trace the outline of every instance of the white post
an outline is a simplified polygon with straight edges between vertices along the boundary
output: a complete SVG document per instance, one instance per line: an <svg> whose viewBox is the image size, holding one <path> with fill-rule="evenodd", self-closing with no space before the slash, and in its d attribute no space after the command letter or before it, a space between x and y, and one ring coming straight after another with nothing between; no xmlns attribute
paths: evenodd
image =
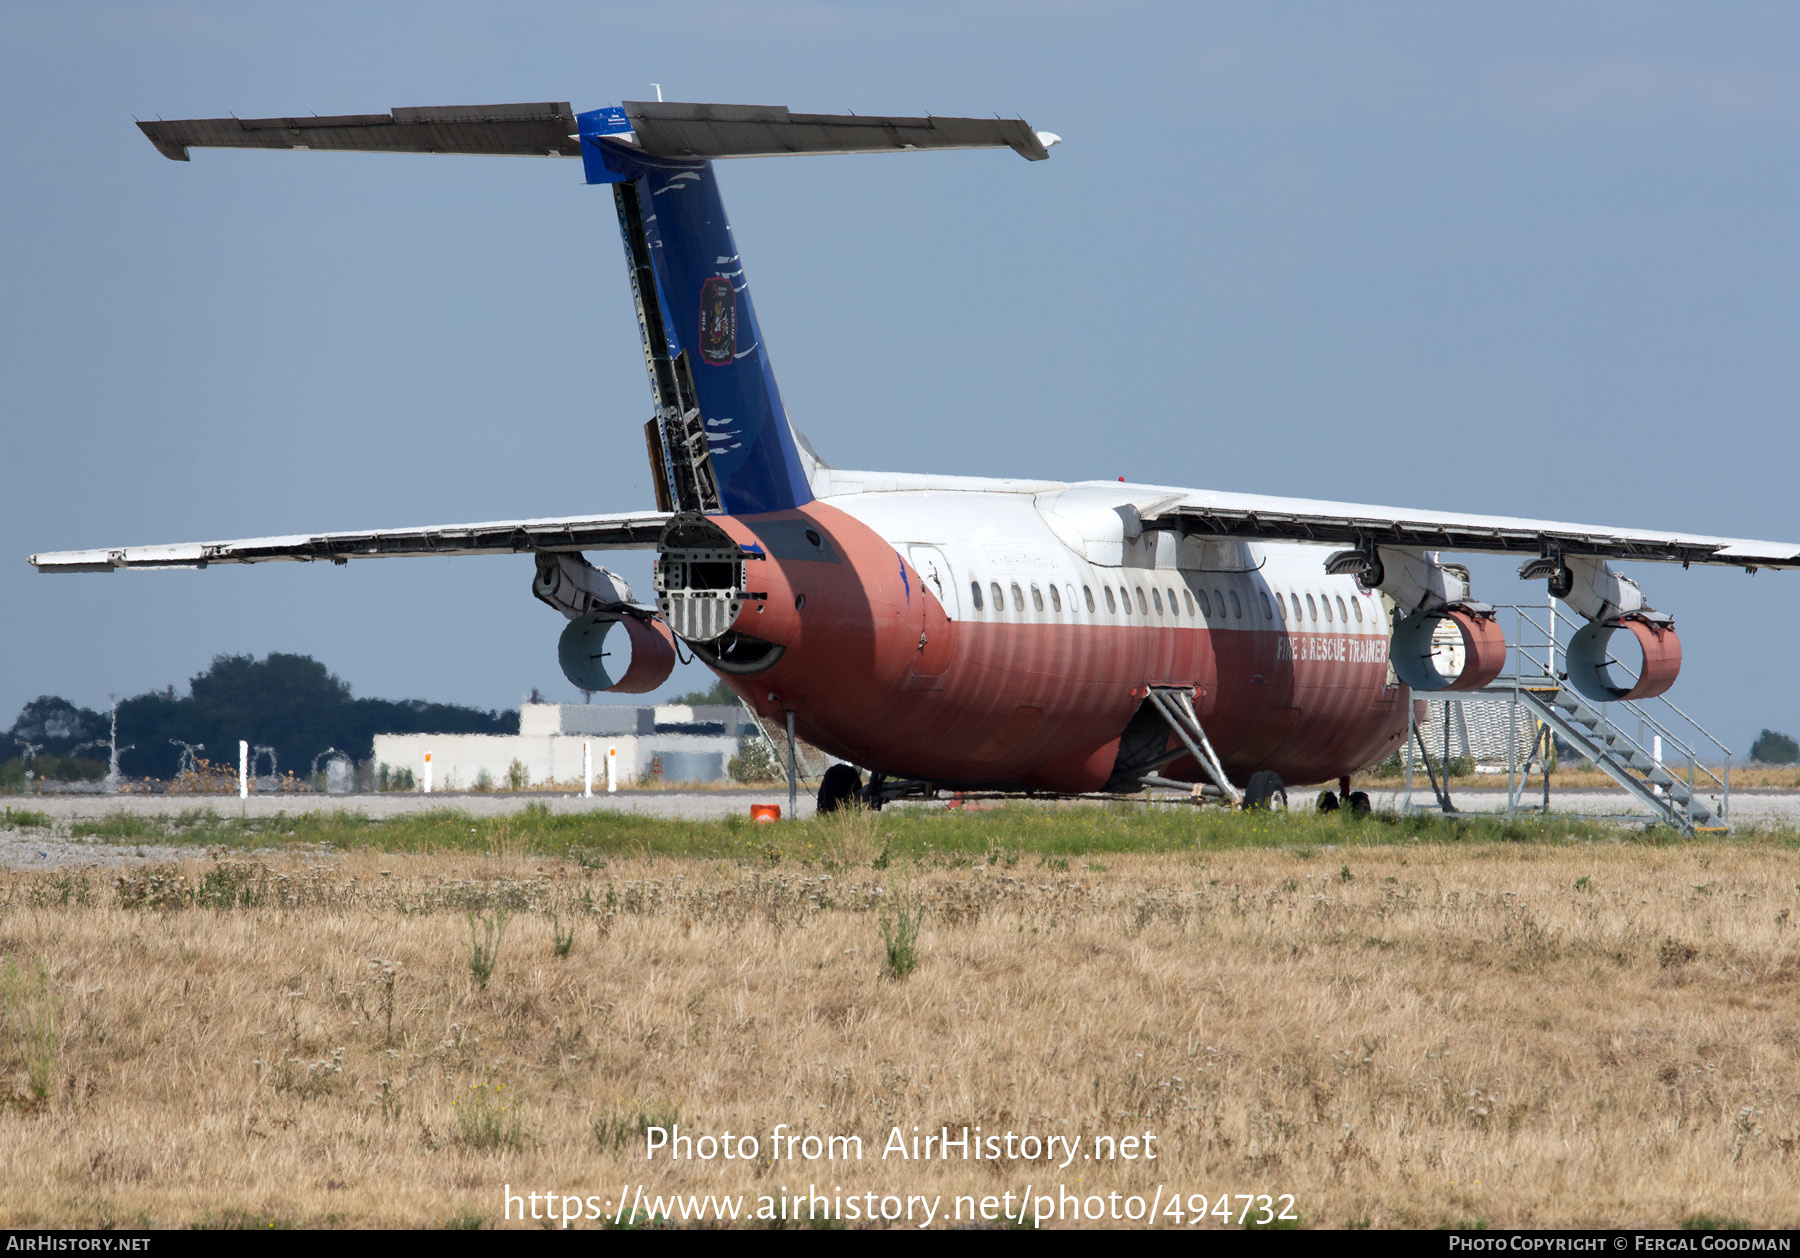
<svg viewBox="0 0 1800 1258"><path fill-rule="evenodd" d="M605 773L607 793L616 793L616 760L617 750L616 746L609 746L607 753Z"/></svg>
<svg viewBox="0 0 1800 1258"><path fill-rule="evenodd" d="M422 787L424 793L429 794L432 790L432 753L428 751L424 753Z"/></svg>
<svg viewBox="0 0 1800 1258"><path fill-rule="evenodd" d="M1663 761L1663 743L1661 734L1654 734L1652 738L1651 756L1654 763L1660 768Z"/></svg>
<svg viewBox="0 0 1800 1258"><path fill-rule="evenodd" d="M583 798L592 798L592 761L591 744L584 740L583 745L582 771L583 783Z"/></svg>
<svg viewBox="0 0 1800 1258"><path fill-rule="evenodd" d="M248 764L249 744L244 740L239 741L239 789L240 799L246 799L248 794L248 780L247 776Z"/></svg>

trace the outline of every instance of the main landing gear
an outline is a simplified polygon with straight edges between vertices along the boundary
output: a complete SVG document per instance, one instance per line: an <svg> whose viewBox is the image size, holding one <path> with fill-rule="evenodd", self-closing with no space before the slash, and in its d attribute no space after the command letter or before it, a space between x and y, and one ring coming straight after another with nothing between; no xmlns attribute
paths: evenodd
<svg viewBox="0 0 1800 1258"><path fill-rule="evenodd" d="M1242 806L1245 811L1279 808L1285 810L1289 805L1282 777L1273 771L1263 770L1251 775L1243 795Z"/></svg>
<svg viewBox="0 0 1800 1258"><path fill-rule="evenodd" d="M1348 809L1353 816L1367 815L1371 810L1371 801L1366 792L1350 790L1350 778L1340 778L1339 791L1335 792L1329 789L1322 792L1318 798L1316 808L1321 813L1338 811L1340 807Z"/></svg>
<svg viewBox="0 0 1800 1258"><path fill-rule="evenodd" d="M828 767L823 776L817 797L817 813L822 814L833 813L848 805L859 802L863 787L860 773L853 765L838 763Z"/></svg>

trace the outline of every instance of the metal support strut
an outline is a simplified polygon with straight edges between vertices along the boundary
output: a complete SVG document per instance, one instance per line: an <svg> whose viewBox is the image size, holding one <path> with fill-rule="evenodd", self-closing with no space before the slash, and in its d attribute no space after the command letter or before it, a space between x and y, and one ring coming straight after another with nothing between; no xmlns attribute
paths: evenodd
<svg viewBox="0 0 1800 1258"><path fill-rule="evenodd" d="M1193 705L1191 692L1185 689L1150 687L1146 695L1158 712L1167 722L1223 796L1234 806L1241 802L1243 796L1229 781L1198 719Z"/></svg>
<svg viewBox="0 0 1800 1258"><path fill-rule="evenodd" d="M789 818L798 820L797 807L798 783L794 715L791 709L786 712L786 724L788 759L789 801Z"/></svg>

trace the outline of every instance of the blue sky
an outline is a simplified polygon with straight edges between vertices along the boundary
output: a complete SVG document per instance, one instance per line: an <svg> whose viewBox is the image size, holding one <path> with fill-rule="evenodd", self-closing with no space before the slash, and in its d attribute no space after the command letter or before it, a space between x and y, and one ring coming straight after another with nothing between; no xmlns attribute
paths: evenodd
<svg viewBox="0 0 1800 1258"><path fill-rule="evenodd" d="M531 688L573 698L554 661L560 618L530 597L524 556L44 578L23 562L35 550L627 509L651 504L639 432L649 404L609 198L568 161L205 151L168 163L131 125L135 118L381 111L397 106L568 99L580 110L664 90L669 99L785 104L798 110L1017 114L1066 138L1046 163L990 152L725 163L721 180L789 409L826 459L841 466L1160 482L1797 540L1792 423L1800 375L1800 10L1791 5L1517 4L1494 10L1437 4L785 3L286 5L148 2L0 8L0 92L11 126L0 213L0 720L43 691L88 704L188 679L222 651L316 655L365 695L512 706ZM1800 576L1638 567L1652 603L1676 615L1688 658L1675 698L1742 752L1762 725L1800 730L1800 686L1783 626L1800 614ZM1501 561L1476 561L1477 593L1492 602L1543 599ZM615 565L647 592L646 557Z"/></svg>

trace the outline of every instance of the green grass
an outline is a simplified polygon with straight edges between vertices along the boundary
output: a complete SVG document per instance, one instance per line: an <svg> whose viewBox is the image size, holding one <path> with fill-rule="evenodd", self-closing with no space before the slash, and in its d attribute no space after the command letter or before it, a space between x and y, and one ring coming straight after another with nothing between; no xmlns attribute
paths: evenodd
<svg viewBox="0 0 1800 1258"><path fill-rule="evenodd" d="M917 940L924 914L924 906L915 899L904 899L897 907L893 918L884 918L881 924L886 956L886 972L894 979L904 978L917 967Z"/></svg>
<svg viewBox="0 0 1800 1258"><path fill-rule="evenodd" d="M958 812L891 807L876 817L877 842L886 857L951 863L1002 860L1031 852L1047 862L1117 853L1293 848L1310 855L1320 849L1416 843L1488 844L1497 843L1626 842L1651 846L1692 842L1671 831L1645 831L1595 819L1376 814L1235 812L1184 807L1146 809L1136 802L1059 807L1023 802L989 810ZM826 860L837 821L829 818L773 826L752 824L746 817L696 821L607 812L560 814L535 807L505 816L477 816L446 809L374 819L338 810L246 819L196 809L172 818L123 814L72 825L73 835L107 841L272 851L295 846L405 853L504 851L522 856L568 858L593 866L610 856L691 856L765 862ZM1785 828L1757 831L1753 838L1800 848L1800 832Z"/></svg>
<svg viewBox="0 0 1800 1258"><path fill-rule="evenodd" d="M24 829L29 828L49 828L53 824L52 819L47 813L25 809L16 809L9 806L0 811L0 827Z"/></svg>
<svg viewBox="0 0 1800 1258"><path fill-rule="evenodd" d="M497 962L498 950L510 916L505 908L497 908L492 914L469 913L468 918L471 934L468 963L472 975L483 988L487 986Z"/></svg>

